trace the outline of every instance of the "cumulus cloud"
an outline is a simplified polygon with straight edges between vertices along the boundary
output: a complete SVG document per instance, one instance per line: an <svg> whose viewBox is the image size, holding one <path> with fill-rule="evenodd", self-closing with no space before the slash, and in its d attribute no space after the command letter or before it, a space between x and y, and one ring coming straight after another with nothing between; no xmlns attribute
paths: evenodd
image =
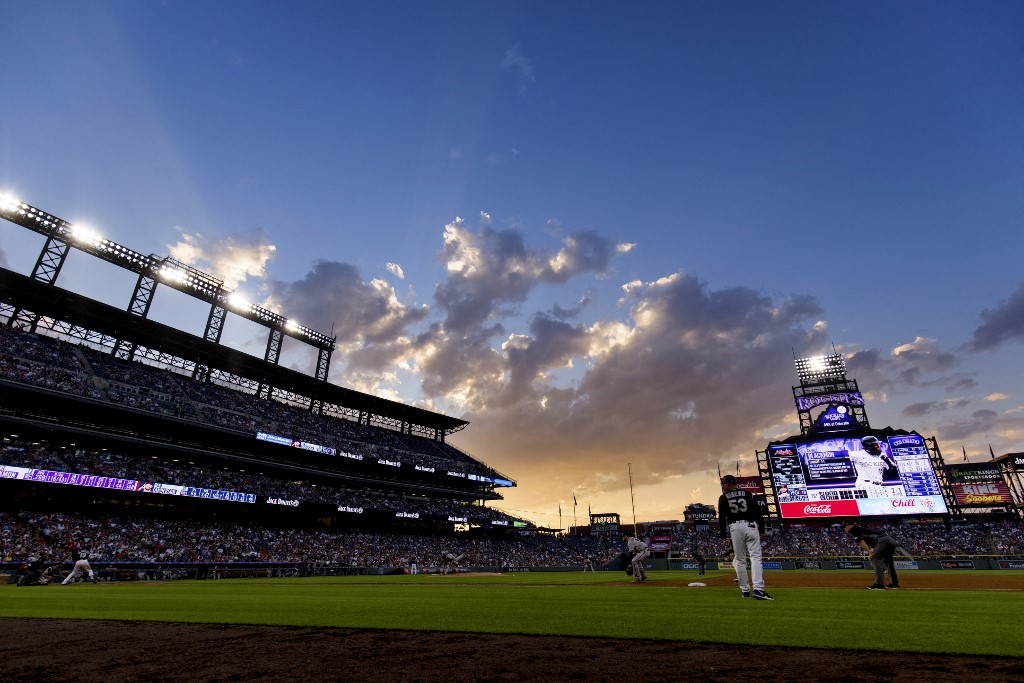
<svg viewBox="0 0 1024 683"><path fill-rule="evenodd" d="M960 359L956 352L941 349L936 340L917 336L913 341L898 345L888 352L875 348L845 350L846 362L850 376L854 376L867 393L876 398L887 393L914 388L940 388L947 392L966 391L977 385L973 377L958 371Z"/></svg>
<svg viewBox="0 0 1024 683"><path fill-rule="evenodd" d="M208 237L198 233L191 234L183 231L180 242L168 247L170 256L185 264L197 267L223 281L226 289L233 290L250 277L261 279L265 278L267 274L266 268L276 252L276 245L270 244L264 230L256 230L247 234L238 234L221 237Z"/></svg>
<svg viewBox="0 0 1024 683"><path fill-rule="evenodd" d="M995 431L1000 417L996 411L986 409L975 411L968 418L944 424L939 431L939 436L942 441L961 441L969 439L973 435Z"/></svg>
<svg viewBox="0 0 1024 683"><path fill-rule="evenodd" d="M540 471L568 478L574 471L581 491L591 493L622 488L626 483L626 462L632 461L637 484L654 484L669 477L713 469L717 460L753 456L744 452L751 431L777 429L782 415L792 412L791 400L777 388L790 382L790 368L777 362L795 349L823 346L825 342L812 328L821 310L812 297L795 297L777 302L756 291L741 287L713 291L694 276L679 273L649 282L632 282L624 286L630 322L599 321L590 325L571 325L547 316L534 315L528 333L511 338L493 372L492 389L468 417L477 421L476 437L492 445L491 449L515 455L516 467L525 472ZM577 363L581 376L573 386L558 386L547 380L548 372ZM587 474L579 475L580 461L586 462Z"/></svg>
<svg viewBox="0 0 1024 683"><path fill-rule="evenodd" d="M965 398L954 398L941 401L918 402L908 405L900 412L903 416L911 418L919 418L928 415L964 407L970 404L970 400Z"/></svg>
<svg viewBox="0 0 1024 683"><path fill-rule="evenodd" d="M430 310L426 307L403 303L389 284L376 278L365 282L357 266L333 261L318 261L303 279L291 282L273 281L269 286L270 293L264 304L269 309L279 311L309 327L326 333L332 328L339 344L333 360L346 366L354 375L390 369L404 358L409 342L406 336L406 329L424 319Z"/></svg>
<svg viewBox="0 0 1024 683"><path fill-rule="evenodd" d="M970 348L974 351L980 351L991 350L1005 343L1015 341L1019 342L1024 341L1024 282L1021 282L1012 294L993 308L983 310L980 315L982 322L975 328Z"/></svg>
<svg viewBox="0 0 1024 683"><path fill-rule="evenodd" d="M385 265L387 270L398 278L404 280L405 278L404 270L402 268L399 264L389 262Z"/></svg>

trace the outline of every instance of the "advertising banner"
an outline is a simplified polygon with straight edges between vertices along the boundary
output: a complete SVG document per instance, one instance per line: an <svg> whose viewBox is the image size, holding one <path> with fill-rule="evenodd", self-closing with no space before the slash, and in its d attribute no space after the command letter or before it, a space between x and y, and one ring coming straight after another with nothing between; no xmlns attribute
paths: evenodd
<svg viewBox="0 0 1024 683"><path fill-rule="evenodd" d="M998 464L993 462L971 463L947 465L946 470L947 478L950 483L990 483L1003 481Z"/></svg>
<svg viewBox="0 0 1024 683"><path fill-rule="evenodd" d="M974 569L974 563L970 560L943 560L939 563L942 569Z"/></svg>
<svg viewBox="0 0 1024 683"><path fill-rule="evenodd" d="M838 560L837 563L837 569L853 569L862 570L866 568L866 562L861 561Z"/></svg>
<svg viewBox="0 0 1024 683"><path fill-rule="evenodd" d="M783 518L817 518L857 516L860 514L857 501L851 500L841 500L826 503L812 502L798 502L780 503L779 508Z"/></svg>
<svg viewBox="0 0 1024 683"><path fill-rule="evenodd" d="M966 507L982 507L1006 505L1013 505L1014 502L1009 488L1004 482L995 482L991 483L969 484L952 484L951 488L959 505Z"/></svg>
<svg viewBox="0 0 1024 683"><path fill-rule="evenodd" d="M751 492L756 494L765 492L762 480L760 476L737 476L736 479L737 487Z"/></svg>

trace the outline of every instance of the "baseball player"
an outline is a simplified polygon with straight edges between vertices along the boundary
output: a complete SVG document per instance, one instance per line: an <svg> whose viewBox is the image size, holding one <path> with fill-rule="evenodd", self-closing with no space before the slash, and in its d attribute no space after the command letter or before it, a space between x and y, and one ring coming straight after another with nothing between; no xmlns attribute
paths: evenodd
<svg viewBox="0 0 1024 683"><path fill-rule="evenodd" d="M692 556L695 562L698 576L703 576L705 573L705 559L704 555L699 551L701 550L695 548L692 552Z"/></svg>
<svg viewBox="0 0 1024 683"><path fill-rule="evenodd" d="M453 568L456 573L460 570L459 563L465 556L465 552L456 556L453 552L444 552L443 555L446 562L441 574L446 575L452 571Z"/></svg>
<svg viewBox="0 0 1024 683"><path fill-rule="evenodd" d="M857 479L854 488L865 490L869 498L884 498L891 497L888 489L883 482L883 474L889 467L895 467L895 464L883 450L881 444L877 438L869 435L861 439L863 450L859 452L855 451L849 453L849 458L857 470Z"/></svg>
<svg viewBox="0 0 1024 683"><path fill-rule="evenodd" d="M25 586L46 585L50 584L53 567L51 563L47 560L46 556L41 554L39 557L34 557L30 558L25 568L25 572L17 581L17 586Z"/></svg>
<svg viewBox="0 0 1024 683"><path fill-rule="evenodd" d="M634 536L629 536L627 542L627 551L631 557L630 563L633 570L633 582L641 582L646 580L647 576L644 568L643 563L650 555L650 551L646 543Z"/></svg>
<svg viewBox="0 0 1024 683"><path fill-rule="evenodd" d="M68 585L73 580L88 575L88 580L93 583L97 583L97 579L88 561L88 553L83 551L79 553L79 558L75 563L73 570L69 574L63 581L61 585Z"/></svg>
<svg viewBox="0 0 1024 683"><path fill-rule="evenodd" d="M889 536L881 532L857 525L850 518L842 521L842 528L854 538L862 549L868 551L868 556L875 572L875 582L867 589L872 590L899 589L899 582L893 559L898 546L895 540ZM885 571L889 572L890 581L888 585L883 584Z"/></svg>
<svg viewBox="0 0 1024 683"><path fill-rule="evenodd" d="M760 600L774 600L764 589L761 541L764 535L765 526L760 508L750 491L738 488L734 475L726 475L720 480L723 492L718 501L719 511L720 535L722 539L731 538L734 554L733 565L737 575L738 583L744 598L753 597ZM751 568L751 580L748 580L746 564L749 557ZM751 594L751 582L753 589Z"/></svg>

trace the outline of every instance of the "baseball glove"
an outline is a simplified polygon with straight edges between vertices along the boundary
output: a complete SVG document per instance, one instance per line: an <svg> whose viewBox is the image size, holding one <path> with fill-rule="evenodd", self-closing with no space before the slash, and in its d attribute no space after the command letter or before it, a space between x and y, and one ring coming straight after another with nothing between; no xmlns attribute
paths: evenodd
<svg viewBox="0 0 1024 683"><path fill-rule="evenodd" d="M625 571L628 576L632 576L634 572L632 564L628 564L625 570Z"/></svg>

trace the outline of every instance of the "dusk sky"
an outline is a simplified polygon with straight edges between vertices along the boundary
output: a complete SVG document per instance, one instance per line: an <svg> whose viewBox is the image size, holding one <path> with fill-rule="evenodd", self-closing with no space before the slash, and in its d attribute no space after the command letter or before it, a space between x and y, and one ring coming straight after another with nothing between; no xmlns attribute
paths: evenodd
<svg viewBox="0 0 1024 683"><path fill-rule="evenodd" d="M630 468L637 521L681 519L685 504L718 500L717 470L756 474L755 451L800 430L792 396L795 358L838 350L865 394L869 422L936 436L948 463L1024 449L1024 2L1006 2L348 2L0 0L3 105L0 109L0 190L142 253L173 257L217 277L247 298L337 339L329 381L464 418L471 424L451 441L519 483L496 506L546 526L565 526L593 512L618 512L631 523ZM56 283L126 309L136 276L76 251ZM151 317L201 335L209 308L165 286L158 288ZM42 236L0 220L0 266L28 274L43 246ZM223 342L262 357L267 330L229 315ZM288 338L281 362L312 375L316 353Z"/></svg>

